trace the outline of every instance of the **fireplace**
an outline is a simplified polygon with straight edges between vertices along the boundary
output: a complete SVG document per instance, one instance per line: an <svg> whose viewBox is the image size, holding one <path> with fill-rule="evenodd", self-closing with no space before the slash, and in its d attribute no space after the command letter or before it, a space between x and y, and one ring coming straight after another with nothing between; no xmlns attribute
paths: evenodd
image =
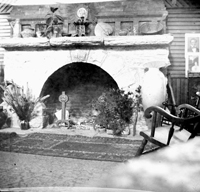
<svg viewBox="0 0 200 192"><path fill-rule="evenodd" d="M170 66L168 57L169 53L169 46L173 39L171 35L166 34L162 35L136 36L118 36L98 37L94 36L86 37L63 37L47 39L48 38L19 38L1 39L0 46L6 50L4 59L5 71L5 80L12 80L24 88L29 87L35 97L42 96L50 93L50 97L47 103L50 108L54 109L61 106L57 97L64 91L69 95L69 101L67 104L69 111L72 111L73 115L81 117L88 113L88 104L102 93L104 89L115 87L121 88L125 90L134 92L137 87L142 84L144 74L146 68L157 67L157 68Z"/></svg>
<svg viewBox="0 0 200 192"><path fill-rule="evenodd" d="M40 96L50 95L50 96L46 103L49 110L54 111L57 109L61 109L61 104L58 99L62 91L66 92L69 98L69 100L66 104L67 109L70 111L70 116L75 118L83 116L84 117L91 116L91 112L92 102L96 99L106 90L113 88L118 88L118 86L114 79L105 71L100 67L90 63L74 62L75 63L68 64L60 68L56 71L49 77L47 79L43 86L41 91Z"/></svg>

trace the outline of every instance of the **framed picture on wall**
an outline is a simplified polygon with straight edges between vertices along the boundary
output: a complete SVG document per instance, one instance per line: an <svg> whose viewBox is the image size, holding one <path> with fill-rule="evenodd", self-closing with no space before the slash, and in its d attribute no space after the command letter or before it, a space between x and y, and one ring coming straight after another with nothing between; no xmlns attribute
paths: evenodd
<svg viewBox="0 0 200 192"><path fill-rule="evenodd" d="M199 52L199 37L193 36L195 37L188 37L188 44L187 48L188 50L186 51L191 52L196 52L194 53Z"/></svg>
<svg viewBox="0 0 200 192"><path fill-rule="evenodd" d="M190 34L185 34L185 76L188 77L188 73L200 73L200 40L200 34L192 33Z"/></svg>
<svg viewBox="0 0 200 192"><path fill-rule="evenodd" d="M200 72L199 59L199 55L188 55L188 59L187 57L188 61L188 72L192 73L190 72L192 72L196 73L194 72Z"/></svg>

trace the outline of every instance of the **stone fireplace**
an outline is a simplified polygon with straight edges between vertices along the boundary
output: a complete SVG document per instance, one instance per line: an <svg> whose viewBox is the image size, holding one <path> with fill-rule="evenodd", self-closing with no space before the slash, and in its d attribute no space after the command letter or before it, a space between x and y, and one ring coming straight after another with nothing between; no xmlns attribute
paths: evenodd
<svg viewBox="0 0 200 192"><path fill-rule="evenodd" d="M67 106L68 110L75 116L79 117L84 116L89 112L89 105L93 99L98 97L106 88L117 87L125 90L134 92L137 87L142 84L144 74L146 68L156 67L157 68L170 66L168 57L169 53L169 46L173 39L171 35L165 34L163 35L135 36L118 36L98 37L94 36L86 37L63 37L47 39L48 38L19 38L1 39L0 46L6 50L4 58L5 72L5 80L12 80L19 85L26 89L27 85L31 90L32 94L36 97L50 94L50 98L46 101L47 106L52 109L59 108L61 104L58 102L58 97L63 90L70 97Z"/></svg>

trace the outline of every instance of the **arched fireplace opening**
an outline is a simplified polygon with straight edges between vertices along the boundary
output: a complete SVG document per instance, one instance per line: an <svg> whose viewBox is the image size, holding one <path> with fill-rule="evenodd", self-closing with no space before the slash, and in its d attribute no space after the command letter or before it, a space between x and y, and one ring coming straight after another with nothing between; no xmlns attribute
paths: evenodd
<svg viewBox="0 0 200 192"><path fill-rule="evenodd" d="M92 100L96 99L106 90L110 88L118 88L118 85L110 75L98 66L92 64L80 62L68 64L60 68L56 71L50 76L48 78L44 84L41 92L40 96L44 96L49 94L50 96L46 101L46 105L49 111L54 112L58 109L61 109L61 104L58 99L63 90L68 95L69 99L66 106L70 114L70 118L76 122L80 122L85 120L90 116L92 111L91 106Z"/></svg>

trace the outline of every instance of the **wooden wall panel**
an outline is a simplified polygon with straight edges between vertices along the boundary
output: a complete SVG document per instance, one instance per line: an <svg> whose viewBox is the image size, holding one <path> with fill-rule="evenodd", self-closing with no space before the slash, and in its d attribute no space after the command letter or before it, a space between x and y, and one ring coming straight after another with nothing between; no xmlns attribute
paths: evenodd
<svg viewBox="0 0 200 192"><path fill-rule="evenodd" d="M0 38L3 37L10 37L10 33L11 31L10 26L7 19L8 19L9 15L7 14L0 14Z"/></svg>
<svg viewBox="0 0 200 192"><path fill-rule="evenodd" d="M185 43L185 33L200 33L200 9L178 8L168 8L167 11L168 11L167 26L167 33L169 33L173 35L174 36L174 40L171 45L170 48L170 55L169 57L171 64L170 68L169 66L169 71L171 74L172 78L175 77L181 77L181 78L185 76L185 49L184 51Z"/></svg>
<svg viewBox="0 0 200 192"><path fill-rule="evenodd" d="M176 102L178 105L184 103L188 103L188 79L184 77L183 78L177 77L177 78L175 77L171 79L172 81L172 86Z"/></svg>
<svg viewBox="0 0 200 192"><path fill-rule="evenodd" d="M0 14L0 38L10 38L11 29L9 23L7 19L9 18L9 14ZM4 80L4 51L6 51L2 48L0 48L0 82L1 84Z"/></svg>
<svg viewBox="0 0 200 192"><path fill-rule="evenodd" d="M169 57L171 64L171 65L168 69L171 75L172 81L172 85L174 92L175 97L177 104L187 103L189 102L188 93L188 80L185 76L185 33L200 33L200 9L188 7L188 8L184 7L186 8L169 8L167 9L168 13L167 24L167 33L169 33L173 35L174 36L174 40L170 47L170 53Z"/></svg>
<svg viewBox="0 0 200 192"><path fill-rule="evenodd" d="M200 73L192 73L188 75L188 97L189 101L188 101L190 104L195 106L196 104L196 92L199 92L200 90Z"/></svg>

